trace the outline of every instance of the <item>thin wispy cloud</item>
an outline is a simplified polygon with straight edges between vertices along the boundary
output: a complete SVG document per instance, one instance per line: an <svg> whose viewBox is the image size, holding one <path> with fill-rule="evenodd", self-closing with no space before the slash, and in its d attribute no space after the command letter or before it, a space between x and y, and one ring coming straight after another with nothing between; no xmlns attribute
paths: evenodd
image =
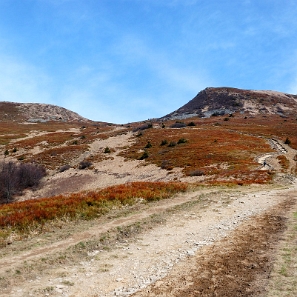
<svg viewBox="0 0 297 297"><path fill-rule="evenodd" d="M0 90L0 100L4 101L21 102L51 102L51 97L48 91L49 87L49 80L47 76L34 66L25 63L14 59L8 56L0 55L0 83L1 81Z"/></svg>
<svg viewBox="0 0 297 297"><path fill-rule="evenodd" d="M297 2L290 0L281 3L277 0L214 1L198 0L164 0L160 1L140 0L93 1L63 0L33 0L27 3L18 0L13 3L9 1L0 2L0 100L26 102L50 103L66 107L94 120L122 123L162 116L178 108L189 101L202 89L209 86L226 86L256 89L267 89L288 92L296 92L295 49L297 45Z"/></svg>

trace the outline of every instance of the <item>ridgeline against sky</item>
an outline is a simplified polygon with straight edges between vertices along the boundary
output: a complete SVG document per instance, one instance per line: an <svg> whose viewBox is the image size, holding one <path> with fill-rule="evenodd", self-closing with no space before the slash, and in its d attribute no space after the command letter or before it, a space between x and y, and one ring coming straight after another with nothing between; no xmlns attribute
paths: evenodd
<svg viewBox="0 0 297 297"><path fill-rule="evenodd" d="M70 109L89 119L118 123L124 123L162 116L178 108L187 102L205 87L228 86L246 89L273 90L296 94L297 90L297 2L293 0L280 1L276 0L244 0L240 1L188 0L87 0L83 1L39 0L26 1L20 0L1 0L0 8L0 101L51 103Z"/></svg>

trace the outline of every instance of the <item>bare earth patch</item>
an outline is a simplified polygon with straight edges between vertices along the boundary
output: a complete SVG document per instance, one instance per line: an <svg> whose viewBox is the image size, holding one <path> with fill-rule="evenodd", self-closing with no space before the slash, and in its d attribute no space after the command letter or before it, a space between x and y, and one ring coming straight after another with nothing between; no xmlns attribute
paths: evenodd
<svg viewBox="0 0 297 297"><path fill-rule="evenodd" d="M6 247L12 250L0 259L2 296L127 296L135 294L134 296L256 296L265 286L271 267L275 245L285 227L285 213L292 205L297 185L292 188L274 188L270 186L254 188L250 187L242 187L237 189L217 188L211 193L207 190L187 193L176 198L147 205L140 204L126 213L125 217L101 219L75 227L70 231L65 225L57 233L63 240L55 240L55 234L50 232L39 237L41 241L24 242L25 249L17 248L17 243ZM48 236L52 237L49 244L46 240ZM106 241L108 245L101 245Z"/></svg>
<svg viewBox="0 0 297 297"><path fill-rule="evenodd" d="M281 239L277 247L276 260L275 260L268 284L262 297L272 297L297 296L297 247L296 243L297 233L297 210L296 206L289 212L287 225L288 227Z"/></svg>
<svg viewBox="0 0 297 297"><path fill-rule="evenodd" d="M132 296L243 296L258 296L263 292L263 288L269 279L275 248L275 243L279 240L283 230L285 229L285 223L286 219L283 215L292 205L293 200L288 200L266 213L246 221L229 236L221 241L214 244L213 246L202 249L192 258L188 259L173 269L169 276Z"/></svg>

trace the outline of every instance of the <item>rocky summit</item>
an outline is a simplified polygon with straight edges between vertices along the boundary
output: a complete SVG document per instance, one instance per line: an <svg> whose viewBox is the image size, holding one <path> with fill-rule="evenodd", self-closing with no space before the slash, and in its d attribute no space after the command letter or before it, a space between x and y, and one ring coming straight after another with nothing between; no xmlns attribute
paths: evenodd
<svg viewBox="0 0 297 297"><path fill-rule="evenodd" d="M195 116L205 118L216 115L232 114L236 112L247 113L252 115L259 114L277 114L284 117L296 114L297 104L297 95L288 94L274 91L264 91L248 90L226 87L220 87L218 88L210 87L201 91L190 101L175 111L163 117L163 120L183 119Z"/></svg>
<svg viewBox="0 0 297 297"><path fill-rule="evenodd" d="M4 102L0 102L0 121L15 121L20 123L23 122L28 122L30 123L55 121L56 122L82 122L89 121L76 113L65 108L49 104L33 103L20 103L8 102L2 101Z"/></svg>

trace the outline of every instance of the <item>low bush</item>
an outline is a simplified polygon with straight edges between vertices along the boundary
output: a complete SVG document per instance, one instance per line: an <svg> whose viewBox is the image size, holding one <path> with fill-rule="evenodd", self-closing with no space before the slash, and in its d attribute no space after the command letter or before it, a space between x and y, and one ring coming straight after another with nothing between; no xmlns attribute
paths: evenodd
<svg viewBox="0 0 297 297"><path fill-rule="evenodd" d="M59 172L63 172L68 170L72 167L68 164L66 165L64 165L59 168Z"/></svg>
<svg viewBox="0 0 297 297"><path fill-rule="evenodd" d="M195 170L191 172L187 175L192 176L202 176L206 174L201 170Z"/></svg>
<svg viewBox="0 0 297 297"><path fill-rule="evenodd" d="M187 143L187 140L184 138L182 138L178 140L177 144Z"/></svg>
<svg viewBox="0 0 297 297"><path fill-rule="evenodd" d="M19 185L21 189L36 187L39 185L41 179L46 175L46 171L44 167L35 164L27 163L23 163L25 164L20 164L18 167L18 171Z"/></svg>
<svg viewBox="0 0 297 297"><path fill-rule="evenodd" d="M175 147L176 146L176 142L175 141L171 141L168 146L169 147Z"/></svg>
<svg viewBox="0 0 297 297"><path fill-rule="evenodd" d="M4 229L5 227L12 228L17 231L28 231L43 225L45 222L63 218L76 219L91 219L100 216L108 211L118 205L124 205L133 203L136 199L141 198L147 201L151 201L169 198L178 192L183 192L187 190L187 184L179 182L134 182L121 185L113 186L96 191L91 191L66 195L61 195L54 197L28 200L0 206L0 228Z"/></svg>
<svg viewBox="0 0 297 297"><path fill-rule="evenodd" d="M29 188L37 187L42 179L46 174L45 168L39 165L31 163L22 163L18 164L11 161L9 162L4 162L0 163L0 203L7 203L12 202L15 195L21 193L24 189Z"/></svg>
<svg viewBox="0 0 297 297"><path fill-rule="evenodd" d="M111 151L109 147L107 147L104 149L104 153L111 153Z"/></svg>
<svg viewBox="0 0 297 297"><path fill-rule="evenodd" d="M145 124L134 129L133 132L137 132L137 131L149 129L153 127L152 123L147 123L149 124Z"/></svg>
<svg viewBox="0 0 297 297"><path fill-rule="evenodd" d="M77 167L81 170L89 168L92 164L91 162L87 160L84 160L79 163L79 167Z"/></svg>
<svg viewBox="0 0 297 297"><path fill-rule="evenodd" d="M170 161L171 160L163 160L161 164L161 167L162 169L171 170L173 169L173 167Z"/></svg>
<svg viewBox="0 0 297 297"><path fill-rule="evenodd" d="M288 136L284 142L285 144L290 145L291 143L290 138L289 140Z"/></svg>
<svg viewBox="0 0 297 297"><path fill-rule="evenodd" d="M168 144L168 141L166 140L162 140L160 146L163 146Z"/></svg>
<svg viewBox="0 0 297 297"><path fill-rule="evenodd" d="M149 141L148 141L145 147L146 148L151 148L152 146L151 142Z"/></svg>
<svg viewBox="0 0 297 297"><path fill-rule="evenodd" d="M177 122L173 124L169 127L174 128L183 128L187 126L185 123L181 122Z"/></svg>
<svg viewBox="0 0 297 297"><path fill-rule="evenodd" d="M139 160L143 160L149 157L148 153L145 151L139 159Z"/></svg>

